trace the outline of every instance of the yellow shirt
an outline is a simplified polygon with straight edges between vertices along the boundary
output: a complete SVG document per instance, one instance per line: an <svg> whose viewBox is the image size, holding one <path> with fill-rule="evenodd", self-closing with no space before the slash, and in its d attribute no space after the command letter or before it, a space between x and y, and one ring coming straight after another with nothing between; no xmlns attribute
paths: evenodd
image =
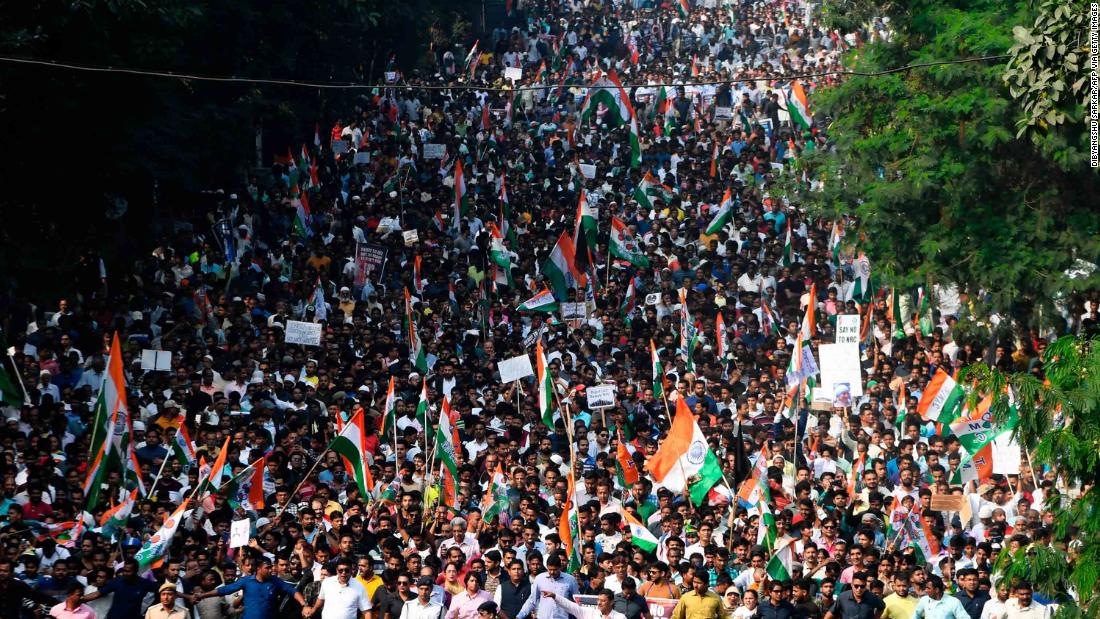
<svg viewBox="0 0 1100 619"><path fill-rule="evenodd" d="M367 594L367 598L373 600L373 597L379 586L383 584L381 577L375 574L369 581L357 576L356 579L365 589Z"/></svg>
<svg viewBox="0 0 1100 619"><path fill-rule="evenodd" d="M729 613L722 605L720 597L712 591L708 591L701 596L693 590L681 596L672 613L671 619L728 619Z"/></svg>
<svg viewBox="0 0 1100 619"><path fill-rule="evenodd" d="M902 597L894 593L885 597L883 601L885 607L882 615L882 619L910 619L913 615L919 600L915 596L911 595Z"/></svg>

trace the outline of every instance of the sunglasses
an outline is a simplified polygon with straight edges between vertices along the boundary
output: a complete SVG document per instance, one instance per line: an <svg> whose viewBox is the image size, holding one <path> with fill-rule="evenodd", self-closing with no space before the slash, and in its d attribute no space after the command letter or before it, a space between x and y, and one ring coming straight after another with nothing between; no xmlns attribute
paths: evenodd
<svg viewBox="0 0 1100 619"><path fill-rule="evenodd" d="M350 573L351 570L347 568L339 568L335 571L337 571L337 573Z"/></svg>

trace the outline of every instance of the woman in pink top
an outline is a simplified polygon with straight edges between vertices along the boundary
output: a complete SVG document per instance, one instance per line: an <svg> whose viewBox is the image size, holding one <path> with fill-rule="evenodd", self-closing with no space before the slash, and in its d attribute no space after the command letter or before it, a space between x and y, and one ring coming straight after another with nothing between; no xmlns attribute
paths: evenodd
<svg viewBox="0 0 1100 619"><path fill-rule="evenodd" d="M462 592L452 597L445 619L479 619L478 608L481 604L492 601L492 596L487 592L481 589L481 579L479 574L475 572L465 574L464 581L465 588Z"/></svg>

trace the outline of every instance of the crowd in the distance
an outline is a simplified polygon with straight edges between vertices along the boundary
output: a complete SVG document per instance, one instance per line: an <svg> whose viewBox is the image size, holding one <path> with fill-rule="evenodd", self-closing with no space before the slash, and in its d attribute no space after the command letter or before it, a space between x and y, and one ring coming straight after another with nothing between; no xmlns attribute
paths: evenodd
<svg viewBox="0 0 1100 619"><path fill-rule="evenodd" d="M953 338L954 316L966 303L941 300L929 332L893 308L888 290L857 291L858 240L845 221L813 219L781 192L780 177L820 183L800 168L800 157L829 145L826 131L791 119L795 82L810 95L836 78L816 75L838 68L844 51L886 34L882 22L848 34L822 29L819 6L801 1L705 2L568 2L517 2L505 24L462 52L443 52L434 71L386 74L395 87L375 89L315 139L307 130L265 177L222 195L218 204L102 276L94 260L55 307L10 302L3 325L30 404L4 407L0 541L0 619L29 617L47 602L57 617L353 617L365 612L375 619L651 617L654 599L676 619L986 617L1047 616L1025 583L994 582L990 561L1003 547L1053 541L1042 499L1060 491L1052 471L993 476L969 486L965 513L932 511L933 496L958 493L959 441L916 413L932 375L980 360L985 345ZM120 339L134 459L146 491L121 527L103 527L128 482L120 470L105 473L95 505L85 501L97 397L109 375L107 356L115 333ZM846 408L812 407L785 379L807 309L814 320L809 350L834 342L838 315L860 316L862 393ZM646 471L682 401L723 468L724 481L702 501L656 486ZM637 122L641 161L632 166L630 125L608 122L610 108L581 119L588 86L612 73L625 85ZM586 284L556 291L547 267L560 237L576 237L581 190L596 219L595 237L581 236L573 263ZM551 428L542 421L537 377L501 384L497 362L533 352L542 340L553 390ZM365 497L344 455L326 447L360 409L367 429L363 452L373 484ZM229 487L198 489L226 443L224 483L263 456L262 506ZM444 505L436 429L445 397L457 432L453 506ZM188 496L194 500L161 561L150 571L139 551ZM1044 341L1038 333L997 350L997 364L1039 372ZM587 308L584 319L516 308L546 288ZM899 539L894 519L916 511L936 544L934 557ZM649 264L641 266L611 254L612 217L622 222ZM286 343L288 320L322 324L319 346ZM766 510L733 496L754 471L769 491ZM483 512L499 467L508 503L488 520ZM592 409L585 390L615 384L615 407ZM576 557L558 524L569 500L576 510ZM428 371L410 353L406 290ZM682 343L682 299L699 332L698 346ZM143 366L144 349L171 351L170 368ZM767 569L778 548L794 554L785 578ZM651 550L629 533L628 514L658 540ZM232 522L249 520L248 544L231 548ZM762 511L774 518L774 542L758 543ZM642 475L624 486L619 445ZM175 449L181 422L197 451L193 458ZM456 209L456 173L460 166L467 199ZM728 190L732 216L712 229ZM371 255L366 270L356 263L357 246ZM395 398L388 424L386 400L391 379ZM651 341L664 372L654 377ZM424 389L429 410L417 414Z"/></svg>

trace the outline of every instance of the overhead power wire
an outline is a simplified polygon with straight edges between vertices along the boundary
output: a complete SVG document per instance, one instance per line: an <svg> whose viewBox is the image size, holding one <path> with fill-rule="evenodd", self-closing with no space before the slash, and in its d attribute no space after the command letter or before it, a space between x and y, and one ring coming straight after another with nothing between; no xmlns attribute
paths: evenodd
<svg viewBox="0 0 1100 619"><path fill-rule="evenodd" d="M97 73L108 73L191 81L266 85L329 89L362 90L379 89L418 90L473 90L483 92L513 92L533 90L542 90L556 86L556 84L532 85L522 85L509 88L499 88L469 84L442 85L430 84L410 84L388 83L376 84L349 82L322 82L297 80L205 75L57 61L24 57L0 56L0 62ZM951 60L944 60L916 63L879 71L838 70L788 75L778 75L671 83L622 84L624 89L644 87L653 88L713 86L769 80L800 80L836 76L879 77L928 67L974 63L1010 58L1008 54L999 54Z"/></svg>

